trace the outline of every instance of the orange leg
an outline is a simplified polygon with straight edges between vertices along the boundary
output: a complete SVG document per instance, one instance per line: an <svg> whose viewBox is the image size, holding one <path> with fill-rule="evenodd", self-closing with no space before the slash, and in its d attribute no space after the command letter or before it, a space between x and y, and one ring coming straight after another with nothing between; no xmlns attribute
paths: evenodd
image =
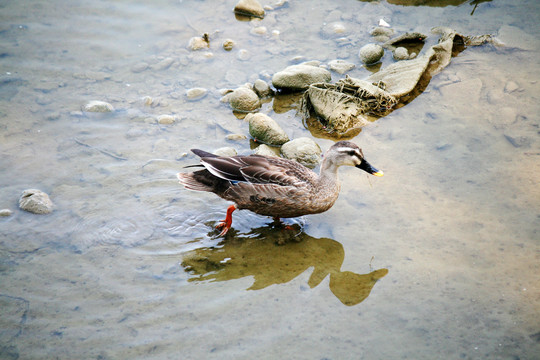
<svg viewBox="0 0 540 360"><path fill-rule="evenodd" d="M227 210L226 216L225 220L221 220L220 224L219 224L215 227L218 229L222 229L221 234L220 232L219 236L222 236L226 234L230 228L232 224L232 213L237 209L235 205L230 205Z"/></svg>
<svg viewBox="0 0 540 360"><path fill-rule="evenodd" d="M285 230L294 230L294 228L292 226L288 225L282 223L279 217L273 217L274 222L278 225L280 226Z"/></svg>

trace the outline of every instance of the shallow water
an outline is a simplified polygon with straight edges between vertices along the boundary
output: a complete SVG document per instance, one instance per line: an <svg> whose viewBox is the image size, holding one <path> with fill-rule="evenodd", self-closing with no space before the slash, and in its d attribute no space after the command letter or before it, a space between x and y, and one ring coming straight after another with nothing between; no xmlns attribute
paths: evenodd
<svg viewBox="0 0 540 360"><path fill-rule="evenodd" d="M0 357L8 359L48 358L319 359L455 359L534 359L540 354L540 235L539 51L538 5L537 1L481 2L476 8L467 2L433 3L429 6L353 1L294 1L267 13L263 21L239 21L232 12L235 2L177 1L8 2L0 5L0 208L11 208L13 215L0 219ZM343 189L335 206L326 213L287 221L296 230L288 232L275 227L270 219L238 210L229 237L219 239L212 227L224 216L227 203L211 194L191 192L180 188L174 174L197 159L188 150L195 147L211 150L231 145L241 153L250 153L250 140L227 141L226 134L248 134L247 126L220 99L219 89L235 87L258 78L269 81L272 74L295 62L295 56L327 62L340 57L358 66L347 75L364 79L371 73L358 62L358 49L371 40L369 32L382 17L398 32L417 31L428 34L431 27L446 25L465 35L497 34L508 46L470 47L458 55L412 102L365 127L353 140L361 146L368 161L385 172L384 178L370 178L351 168L339 170ZM333 141L306 127L298 114L299 96L276 96L261 108L279 123L291 137L311 136L326 150ZM57 207L51 215L34 215L18 209L18 197L26 188L38 188L48 193ZM111 114L84 113L80 108L90 100L108 101L117 109ZM189 38L209 32L212 47L207 51L187 51ZM189 102L184 91L195 86L209 89L207 97ZM175 115L173 125L158 125L157 115ZM230 53L220 48L226 37L238 44ZM337 21L346 31L338 36L326 30ZM251 34L250 29L263 25L269 30L266 35ZM247 60L239 59L240 49L247 50ZM388 52L382 66L393 62Z"/></svg>

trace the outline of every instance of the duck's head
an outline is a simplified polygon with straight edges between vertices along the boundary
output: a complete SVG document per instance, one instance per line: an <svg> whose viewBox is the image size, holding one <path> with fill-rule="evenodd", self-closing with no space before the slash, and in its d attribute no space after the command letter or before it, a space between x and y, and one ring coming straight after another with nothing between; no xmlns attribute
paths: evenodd
<svg viewBox="0 0 540 360"><path fill-rule="evenodd" d="M363 170L375 176L383 176L383 172L370 165L365 159L361 149L354 143L349 141L339 141L334 144L327 152L325 155L325 160L330 162L337 167L345 165L349 166L353 166Z"/></svg>

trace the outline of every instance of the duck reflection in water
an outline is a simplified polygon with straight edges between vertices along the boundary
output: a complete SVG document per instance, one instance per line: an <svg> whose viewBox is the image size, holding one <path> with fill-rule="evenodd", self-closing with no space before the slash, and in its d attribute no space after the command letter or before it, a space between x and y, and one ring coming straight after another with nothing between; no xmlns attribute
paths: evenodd
<svg viewBox="0 0 540 360"><path fill-rule="evenodd" d="M287 283L311 267L315 268L308 281L308 285L313 288L320 284L326 276L330 275L330 290L342 303L348 306L356 305L367 298L376 282L387 274L388 270L383 268L366 274L358 274L348 271L340 271L345 256L343 246L337 241L326 238L315 239L302 231L284 230L277 225L275 229L267 226L253 229L248 234L240 234L235 230L231 228L231 235L214 247L199 248L185 253L183 257L182 265L186 271L192 275L189 282L206 281L226 281L250 276L254 277L254 284L247 290L259 290L275 284ZM297 230L301 228L296 224L292 226Z"/></svg>

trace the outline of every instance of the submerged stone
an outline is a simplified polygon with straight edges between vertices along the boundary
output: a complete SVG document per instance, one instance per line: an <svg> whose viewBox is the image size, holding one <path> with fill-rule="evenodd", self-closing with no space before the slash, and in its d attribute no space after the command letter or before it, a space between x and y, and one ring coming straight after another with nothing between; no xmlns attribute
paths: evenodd
<svg viewBox="0 0 540 360"><path fill-rule="evenodd" d="M208 90L204 88L191 88L186 91L186 95L188 99L188 100L193 101L198 100L206 96L208 92Z"/></svg>
<svg viewBox="0 0 540 360"><path fill-rule="evenodd" d="M373 44L365 44L359 51L359 56L362 61L363 62L368 65L374 64L380 61L384 54L384 50L381 45Z"/></svg>
<svg viewBox="0 0 540 360"><path fill-rule="evenodd" d="M193 51L210 48L209 47L209 37L207 33L206 33L201 37L193 37L189 40L188 47L188 48Z"/></svg>
<svg viewBox="0 0 540 360"><path fill-rule="evenodd" d="M356 66L355 64L347 62L347 61L336 59L338 60L333 60L328 63L330 70L334 71L340 74L343 74L355 68Z"/></svg>
<svg viewBox="0 0 540 360"><path fill-rule="evenodd" d="M0 212L0 216L5 217L11 216L12 215L12 211L9 209L1 209Z"/></svg>
<svg viewBox="0 0 540 360"><path fill-rule="evenodd" d="M318 165L321 159L321 155L322 151L318 144L310 138L306 137L301 137L292 140L284 144L281 148L281 152L284 157L291 160L294 160L307 167L312 168Z"/></svg>
<svg viewBox="0 0 540 360"><path fill-rule="evenodd" d="M227 97L229 103L234 110L242 112L248 112L256 110L261 106L259 98L256 93L252 90L246 87L241 87L228 94Z"/></svg>
<svg viewBox="0 0 540 360"><path fill-rule="evenodd" d="M114 111L114 107L112 105L108 103L103 101L99 101L95 100L96 101L91 101L85 105L84 104L83 111L90 112L99 112L101 113L110 112Z"/></svg>
<svg viewBox="0 0 540 360"><path fill-rule="evenodd" d="M19 207L23 210L33 213L38 214L47 214L53 211L54 205L47 194L37 189L28 189L23 191L19 200Z"/></svg>
<svg viewBox="0 0 540 360"><path fill-rule="evenodd" d="M253 152L257 155L268 156L279 157L279 148L275 147L272 147L265 144L260 144Z"/></svg>
<svg viewBox="0 0 540 360"><path fill-rule="evenodd" d="M408 50L404 47L397 47L393 52L393 56L395 60L405 60L409 59L409 55Z"/></svg>
<svg viewBox="0 0 540 360"><path fill-rule="evenodd" d="M272 84L278 89L298 91L307 89L311 84L331 81L331 74L328 70L315 66L304 64L299 64L297 65L292 65L281 71L276 73L272 78Z"/></svg>
<svg viewBox="0 0 540 360"><path fill-rule="evenodd" d="M248 114L244 119L249 122L249 133L255 140L266 144L275 145L282 145L290 140L284 130L271 118L267 115L260 113L253 114Z"/></svg>
<svg viewBox="0 0 540 360"><path fill-rule="evenodd" d="M231 51L235 45L234 41L230 39L226 39L223 43L222 45L225 51Z"/></svg>
<svg viewBox="0 0 540 360"><path fill-rule="evenodd" d="M158 123L162 125L169 125L174 123L175 121L175 117L171 115L159 115L157 119Z"/></svg>
<svg viewBox="0 0 540 360"><path fill-rule="evenodd" d="M234 12L241 15L258 17L263 18L265 14L264 10L260 3L256 0L241 0L235 5Z"/></svg>
<svg viewBox="0 0 540 360"><path fill-rule="evenodd" d="M272 91L268 83L263 80L259 79L257 79L254 83L253 88L254 86L254 90L260 98L264 98L272 95Z"/></svg>
<svg viewBox="0 0 540 360"><path fill-rule="evenodd" d="M212 152L216 155L220 156L229 157L236 156L237 154L237 150L231 147L222 147Z"/></svg>

